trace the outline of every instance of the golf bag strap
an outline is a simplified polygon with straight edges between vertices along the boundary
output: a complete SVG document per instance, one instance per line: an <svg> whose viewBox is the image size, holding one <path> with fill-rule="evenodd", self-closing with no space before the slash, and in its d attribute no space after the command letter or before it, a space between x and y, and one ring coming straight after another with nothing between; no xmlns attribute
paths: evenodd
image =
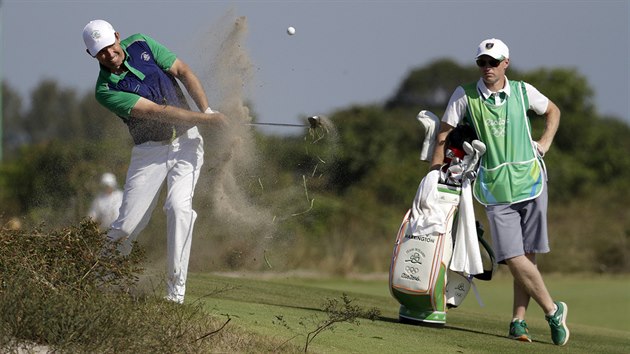
<svg viewBox="0 0 630 354"><path fill-rule="evenodd" d="M471 283L471 287L475 295L477 301L480 307L484 307L485 306L482 300L475 283L473 279L471 277L470 281Z"/></svg>

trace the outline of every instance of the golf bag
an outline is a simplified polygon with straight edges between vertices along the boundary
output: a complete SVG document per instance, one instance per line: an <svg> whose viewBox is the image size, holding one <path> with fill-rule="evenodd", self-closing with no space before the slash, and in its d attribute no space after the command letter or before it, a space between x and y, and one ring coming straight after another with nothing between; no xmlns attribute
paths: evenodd
<svg viewBox="0 0 630 354"><path fill-rule="evenodd" d="M497 266L492 251L482 238L483 232L479 223L472 220L474 231L469 227L464 231L457 230L461 202L464 179L472 180L476 176L475 167L486 148L476 143L474 150L470 142L472 138L467 129L456 129L449 136L446 146L444 167L437 171L429 172L420 185L414 201L414 205L405 215L398 231L391 260L389 276L390 293L400 304L399 318L400 322L442 325L446 323L446 309L459 306L473 284L473 277L483 280L489 280ZM483 271L477 270L473 275L449 269L457 241L461 241L474 232L475 244L477 264L483 264ZM427 211L419 223L417 219L419 209ZM435 217L425 216L433 213Z"/></svg>
<svg viewBox="0 0 630 354"><path fill-rule="evenodd" d="M439 206L447 218L445 222L446 232L439 234L431 234L419 236L414 236L410 221L411 209L406 213L398 232L391 261L389 276L390 294L400 303L399 319L403 322L421 322L437 324L444 324L446 320L446 299L445 290L448 265L453 251L452 227L459 202L459 188L446 185L439 185L438 190Z"/></svg>

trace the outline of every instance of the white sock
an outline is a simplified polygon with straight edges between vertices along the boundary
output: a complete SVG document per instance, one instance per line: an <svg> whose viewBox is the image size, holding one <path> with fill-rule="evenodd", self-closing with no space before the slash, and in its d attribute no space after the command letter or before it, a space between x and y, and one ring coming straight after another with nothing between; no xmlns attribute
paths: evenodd
<svg viewBox="0 0 630 354"><path fill-rule="evenodd" d="M558 308L556 304L554 302L554 308L551 312L546 314L549 317L553 316L557 310Z"/></svg>

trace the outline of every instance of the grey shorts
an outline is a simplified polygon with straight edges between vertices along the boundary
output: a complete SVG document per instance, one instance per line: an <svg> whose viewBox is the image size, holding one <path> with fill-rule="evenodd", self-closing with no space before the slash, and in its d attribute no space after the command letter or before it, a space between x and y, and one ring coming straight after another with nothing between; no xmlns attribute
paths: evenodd
<svg viewBox="0 0 630 354"><path fill-rule="evenodd" d="M498 205L486 206L486 212L489 222L494 252L498 263L505 264L505 260L518 256L531 253L546 253L550 251L549 247L547 227L547 207L548 203L547 186L545 185L541 194L535 199L509 205Z"/></svg>

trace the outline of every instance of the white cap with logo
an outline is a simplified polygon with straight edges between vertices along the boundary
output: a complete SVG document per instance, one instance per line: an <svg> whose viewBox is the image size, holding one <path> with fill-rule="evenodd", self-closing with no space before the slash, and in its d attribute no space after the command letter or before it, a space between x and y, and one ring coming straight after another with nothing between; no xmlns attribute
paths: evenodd
<svg viewBox="0 0 630 354"><path fill-rule="evenodd" d="M102 20L93 20L88 23L83 30L83 39L88 51L91 56L95 57L100 50L115 43L115 31L113 27L109 22Z"/></svg>
<svg viewBox="0 0 630 354"><path fill-rule="evenodd" d="M475 58L478 58L483 55L487 55L495 59L500 60L504 59L509 58L509 50L507 46L504 42L498 39L493 38L482 41L477 48L477 54Z"/></svg>

